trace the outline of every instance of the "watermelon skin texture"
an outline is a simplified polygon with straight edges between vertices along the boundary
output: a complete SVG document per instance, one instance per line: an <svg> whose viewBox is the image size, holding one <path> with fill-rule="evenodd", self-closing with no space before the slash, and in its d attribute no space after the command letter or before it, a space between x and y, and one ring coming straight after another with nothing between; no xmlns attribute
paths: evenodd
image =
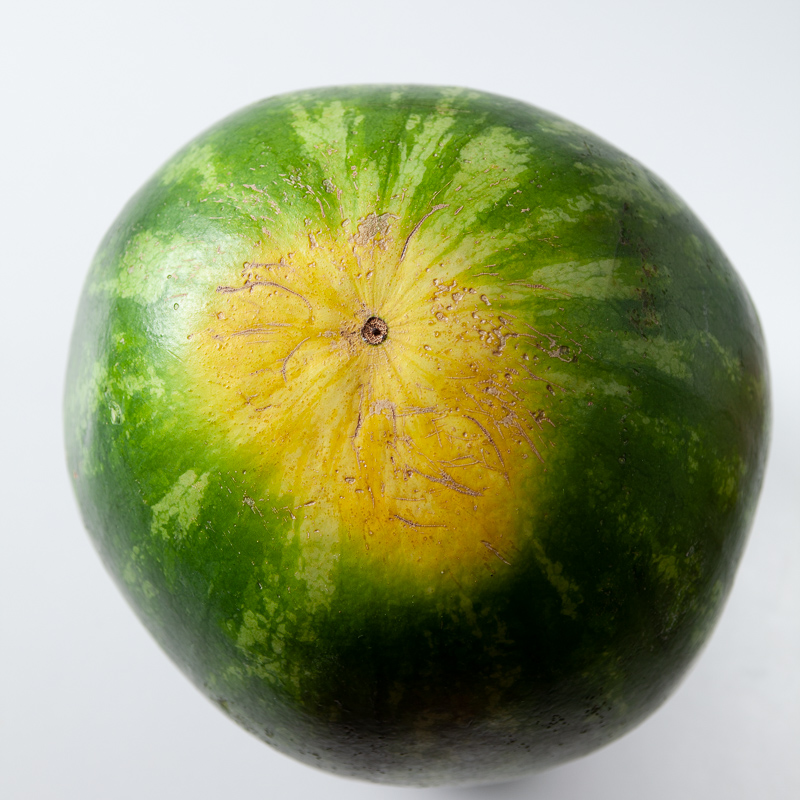
<svg viewBox="0 0 800 800"><path fill-rule="evenodd" d="M467 90L429 87L326 88L276 97L241 110L197 138L156 173L123 210L100 246L85 286L72 340L65 399L67 460L83 519L106 566L146 627L184 673L234 720L273 747L303 762L350 777L404 785L469 784L514 778L588 753L625 733L653 712L675 688L710 634L734 580L762 481L769 425L766 352L757 316L741 281L710 234L671 189L637 162L576 125L515 100ZM386 321L389 338L374 347L362 340L362 324L373 315Z"/></svg>

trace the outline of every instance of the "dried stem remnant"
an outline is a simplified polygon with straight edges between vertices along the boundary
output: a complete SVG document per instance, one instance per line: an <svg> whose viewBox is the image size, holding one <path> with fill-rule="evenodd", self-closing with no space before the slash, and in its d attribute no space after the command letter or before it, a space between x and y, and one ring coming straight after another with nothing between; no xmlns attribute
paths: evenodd
<svg viewBox="0 0 800 800"><path fill-rule="evenodd" d="M361 330L362 339L368 344L373 345L378 345L384 342L388 335L388 326L384 320L378 317L373 316L368 319Z"/></svg>

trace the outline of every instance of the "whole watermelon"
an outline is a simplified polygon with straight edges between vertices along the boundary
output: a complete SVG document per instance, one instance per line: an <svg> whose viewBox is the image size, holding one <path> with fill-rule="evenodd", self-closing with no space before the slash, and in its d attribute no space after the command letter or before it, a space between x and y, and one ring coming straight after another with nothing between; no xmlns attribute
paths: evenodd
<svg viewBox="0 0 800 800"><path fill-rule="evenodd" d="M665 701L706 640L728 594L751 521L763 473L768 425L768 384L764 343L754 308L730 263L700 222L667 186L635 161L574 124L515 100L455 88L362 86L298 92L256 103L208 130L169 161L127 205L102 243L87 280L73 336L66 392L66 436L69 468L85 522L106 565L144 624L190 679L238 723L282 752L321 768L372 781L422 785L505 780L585 754L632 728Z"/></svg>

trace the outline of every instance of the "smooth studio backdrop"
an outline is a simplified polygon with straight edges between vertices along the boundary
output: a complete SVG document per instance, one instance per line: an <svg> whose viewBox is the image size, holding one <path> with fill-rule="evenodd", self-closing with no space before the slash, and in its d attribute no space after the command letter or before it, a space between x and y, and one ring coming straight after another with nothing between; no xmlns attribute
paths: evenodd
<svg viewBox="0 0 800 800"><path fill-rule="evenodd" d="M800 192L800 49L800 5L791 0L634 2L450 2L410 0L391 3L246 0L120 3L47 1L9 4L0 17L1 146L0 469L2 508L0 538L0 796L9 800L140 800L228 798L370 798L525 798L553 800L793 799L800 796L800 360ZM743 277L759 310L769 346L774 392L774 431L768 474L752 535L729 603L706 651L673 698L639 729L588 758L513 784L467 790L386 788L334 778L280 756L238 728L198 693L153 643L108 578L82 527L66 474L61 435L61 402L67 347L81 287L96 245L127 199L177 148L218 119L265 96L315 85L402 82L464 85L526 100L583 125L643 162L677 190L716 236Z"/></svg>

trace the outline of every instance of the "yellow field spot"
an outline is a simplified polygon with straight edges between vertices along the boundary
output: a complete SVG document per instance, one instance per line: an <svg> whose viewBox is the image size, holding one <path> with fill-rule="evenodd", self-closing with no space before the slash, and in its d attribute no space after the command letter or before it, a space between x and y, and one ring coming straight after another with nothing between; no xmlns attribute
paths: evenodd
<svg viewBox="0 0 800 800"><path fill-rule="evenodd" d="M546 468L552 423L547 410L554 389L534 373L530 356L542 339L541 333L505 312L491 288L473 284L466 271L452 278L452 264L469 263L464 253L454 252L449 263L426 264L407 253L425 218L407 227L409 235L391 237L392 218L372 213L337 240L323 231L302 234L281 250L260 244L246 263L236 265L206 299L206 328L193 334L194 352L189 364L201 406L198 412L259 465L265 481L296 498L301 535L308 540L331 537L391 566L492 574L514 564L520 518L528 515L538 476Z"/></svg>

